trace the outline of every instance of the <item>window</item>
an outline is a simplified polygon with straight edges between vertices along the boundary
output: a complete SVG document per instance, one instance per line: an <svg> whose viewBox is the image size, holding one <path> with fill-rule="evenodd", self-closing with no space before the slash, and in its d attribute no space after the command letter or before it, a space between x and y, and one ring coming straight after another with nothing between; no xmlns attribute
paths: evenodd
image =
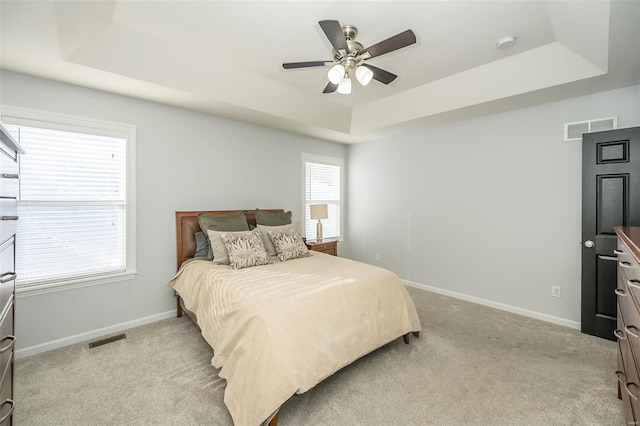
<svg viewBox="0 0 640 426"><path fill-rule="evenodd" d="M322 220L324 238L341 238L342 232L342 210L341 206L343 182L343 160L339 158L325 157L308 154L303 154L304 205L304 225L306 238L312 240L316 238L316 227L317 221L310 218L310 206L314 204L327 204L328 218Z"/></svg>
<svg viewBox="0 0 640 426"><path fill-rule="evenodd" d="M7 128L23 147L26 153L20 157L20 195L18 201L18 225L16 243L17 290L21 292L72 285L77 286L132 278L135 274L135 222L132 159L135 129L131 126L89 121L37 113L11 115L3 111L2 119Z"/></svg>

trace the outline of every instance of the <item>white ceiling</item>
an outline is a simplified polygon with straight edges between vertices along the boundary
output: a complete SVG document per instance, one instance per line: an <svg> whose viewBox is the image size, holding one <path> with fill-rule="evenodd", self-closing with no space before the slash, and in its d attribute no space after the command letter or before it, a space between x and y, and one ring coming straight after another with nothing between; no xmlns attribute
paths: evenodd
<svg viewBox="0 0 640 426"><path fill-rule="evenodd" d="M371 1L284 1L11 1L1 0L1 68L183 107L342 142L357 142L399 132L418 126L436 124L640 83L640 1ZM410 28L418 36L416 44L368 61L400 76L388 86L375 81L364 88L355 83L352 95L323 94L328 67L283 71L281 62L331 60L331 45L316 22L330 18L359 28L357 39L366 47ZM498 50L495 42L505 34L517 36L517 44L512 49Z"/></svg>

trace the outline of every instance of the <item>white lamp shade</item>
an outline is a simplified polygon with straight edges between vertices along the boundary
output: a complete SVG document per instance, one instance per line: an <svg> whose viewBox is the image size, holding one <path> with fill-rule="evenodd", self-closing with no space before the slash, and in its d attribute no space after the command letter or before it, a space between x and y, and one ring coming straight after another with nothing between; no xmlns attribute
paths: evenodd
<svg viewBox="0 0 640 426"><path fill-rule="evenodd" d="M373 73L370 69L365 66L358 66L355 71L355 75L357 80L362 86L366 86L371 81L373 77Z"/></svg>
<svg viewBox="0 0 640 426"><path fill-rule="evenodd" d="M350 94L351 92L351 80L347 77L345 77L339 84L337 90L338 93L343 94Z"/></svg>
<svg viewBox="0 0 640 426"><path fill-rule="evenodd" d="M335 84L339 84L345 75L345 67L340 64L338 64L334 66L328 71L328 78L331 83Z"/></svg>
<svg viewBox="0 0 640 426"><path fill-rule="evenodd" d="M314 205L310 205L310 218L313 219L327 219L328 217L328 213L327 204L318 204Z"/></svg>

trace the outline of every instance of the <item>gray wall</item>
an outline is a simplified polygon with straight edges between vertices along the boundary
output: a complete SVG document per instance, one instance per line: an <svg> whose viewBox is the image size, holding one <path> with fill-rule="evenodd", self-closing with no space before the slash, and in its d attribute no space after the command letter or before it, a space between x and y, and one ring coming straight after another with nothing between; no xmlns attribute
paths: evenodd
<svg viewBox="0 0 640 426"><path fill-rule="evenodd" d="M80 339L113 331L121 324L132 325L170 315L175 306L175 299L167 283L175 272L176 261L175 222L174 211L181 210L255 208L283 208L293 211L294 219L300 220L302 201L301 153L306 152L346 158L347 146L135 99L9 72L2 71L0 75L0 103L9 105L135 125L137 129L137 277L133 280L33 296L20 295L17 300L16 317L17 347L25 355L41 349L48 349Z"/></svg>
<svg viewBox="0 0 640 426"><path fill-rule="evenodd" d="M412 283L500 307L537 314L575 327L580 317L580 207L581 143L562 141L563 123L617 115L620 127L640 126L640 86L483 117L356 145L346 146L57 82L0 71L0 103L91 118L137 125L137 279L17 299L16 318L19 354L25 355L174 314L174 297L166 284L175 271L175 210L270 207L291 209L299 220L301 204L301 152L349 158L347 170L347 226L341 255L389 268ZM562 298L550 297L552 284L562 286Z"/></svg>
<svg viewBox="0 0 640 426"><path fill-rule="evenodd" d="M348 229L342 253L356 259L386 267L411 282L462 297L576 327L580 317L581 161L581 142L563 142L563 123L618 115L618 127L640 126L640 86L574 99L492 115L351 146L349 152L348 186L349 200ZM562 286L562 298L551 298L551 285Z"/></svg>

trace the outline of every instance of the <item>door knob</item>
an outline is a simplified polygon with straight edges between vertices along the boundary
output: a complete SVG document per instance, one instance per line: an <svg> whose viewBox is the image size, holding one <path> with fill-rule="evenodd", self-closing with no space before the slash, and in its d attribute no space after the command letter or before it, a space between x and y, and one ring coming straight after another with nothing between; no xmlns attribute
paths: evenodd
<svg viewBox="0 0 640 426"><path fill-rule="evenodd" d="M594 245L595 245L593 241L589 240L588 240L584 242L585 247L590 248L594 247Z"/></svg>

